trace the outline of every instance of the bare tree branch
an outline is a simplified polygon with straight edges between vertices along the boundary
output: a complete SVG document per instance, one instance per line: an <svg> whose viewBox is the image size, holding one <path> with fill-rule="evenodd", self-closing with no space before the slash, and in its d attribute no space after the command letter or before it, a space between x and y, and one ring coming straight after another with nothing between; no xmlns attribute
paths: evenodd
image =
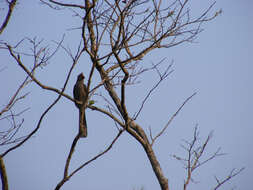
<svg viewBox="0 0 253 190"><path fill-rule="evenodd" d="M4 21L0 27L0 36L4 30L9 22L10 18L11 18L12 14L17 2L17 0L12 0L9 2L10 1L6 1L8 4L8 12L4 20Z"/></svg>
<svg viewBox="0 0 253 190"><path fill-rule="evenodd" d="M16 145L10 148L0 155L3 157L11 151L12 151L24 144L27 140L28 140L37 132L40 127L42 121L46 115L51 109L60 99L63 95L69 80L71 74L81 55L81 52L77 55L75 61L74 59L72 65L70 68L66 77L66 79L63 86L61 90L55 89L51 87L47 87L44 85L34 77L34 76L24 65L21 61L19 54L17 57L13 52L11 46L10 46L6 44L7 47L11 56L15 59L18 64L32 79L34 81L41 87L45 89L54 91L58 93L59 94L58 96L52 103L42 114L35 129L29 134L20 142ZM64 96L66 97L66 96L70 99L74 101L72 98L67 95ZM36 51L35 54L36 55ZM36 56L35 57L36 60Z"/></svg>
<svg viewBox="0 0 253 190"><path fill-rule="evenodd" d="M163 74L161 74L157 67L157 65L159 65L163 60L161 61L157 64L155 64L153 68L156 70L159 76L159 80L151 89L148 93L143 100L139 109L133 118L133 120L136 120L139 115L141 112L145 104L148 99L149 98L150 98L152 92L158 87L160 83L170 75L173 71L174 70L169 71L172 66L172 64L169 65L165 70Z"/></svg>
<svg viewBox="0 0 253 190"><path fill-rule="evenodd" d="M40 0L42 3L47 5L52 8L54 8L49 4L51 3L59 6L65 7L69 7L76 8L85 9L85 6L80 5L76 4L61 3L61 2L56 1L52 0L48 0L48 2L47 2L44 0ZM49 1L50 3L48 3Z"/></svg>
<svg viewBox="0 0 253 190"><path fill-rule="evenodd" d="M157 139L159 137L164 133L170 124L180 111L184 106L192 97L196 95L196 92L194 93L183 102L183 103L178 109L172 116L161 131L154 137L152 137L151 131L150 133L151 141L152 139L151 145L153 145Z"/></svg>
<svg viewBox="0 0 253 190"><path fill-rule="evenodd" d="M64 176L62 180L58 183L55 189L55 190L59 190L64 184L66 182L74 175L80 170L85 167L85 166L89 164L97 159L102 156L109 151L118 139L124 130L120 130L117 135L113 140L109 146L103 151L92 158L84 163L76 169L73 171L72 171L68 176L66 171L64 172ZM79 138L77 135L73 142L70 153L68 157L67 163L69 164L71 157L74 151L74 148ZM65 170L67 165L66 163Z"/></svg>
<svg viewBox="0 0 253 190"><path fill-rule="evenodd" d="M61 96L63 96L72 101L75 102L75 101L72 97L68 95L63 93L64 92L57 89L49 86L44 85L32 74L33 73L29 71L22 62L19 55L17 57L14 53L11 46L6 44L7 47L11 56L15 59L17 63L29 76L32 80L33 81L42 88L47 90L55 92ZM81 52L77 58L79 59L80 55L81 56Z"/></svg>
<svg viewBox="0 0 253 190"><path fill-rule="evenodd" d="M215 175L215 179L217 183L217 184L213 189L213 190L217 190L218 189L227 182L242 172L245 168L244 167L238 170L235 169L235 168L231 170L231 171L227 177L221 180L219 180Z"/></svg>
<svg viewBox="0 0 253 190"><path fill-rule="evenodd" d="M65 51L65 53L71 57L73 62L69 71L62 89L58 89L44 84L34 75L34 70L30 70L22 61L20 55L34 56L34 67L45 66L54 54L48 55L47 48L41 48L39 44L43 41L30 40L33 46L33 50L32 54L22 54L15 51L15 47L12 47L6 43L4 45L10 55L29 77L27 77L33 81L40 87L59 95L42 114L35 129L17 144L6 151L0 156L4 157L9 152L19 147L35 134L38 130L44 117L59 100L62 96L71 101L75 101L72 97L64 93L67 84L72 71L75 66L79 61L81 56L86 52L91 62L88 69L89 75L87 84L89 93L89 97L92 97L98 89L105 93L99 92L105 103L105 109L100 108L99 106L89 105L87 100L87 107L95 111L102 113L113 120L115 124L121 127L118 134L107 148L103 152L98 154L88 161L82 164L76 169L69 173L69 168L76 145L79 139L78 135L74 138L64 167L63 179L58 183L55 189L57 190L61 188L65 182L87 165L103 155L110 150L124 130L138 141L138 143L142 145L162 190L169 190L168 180L164 174L152 146L157 139L164 133L172 121L184 106L196 93L187 98L157 135L153 138L151 128L150 133L151 143L142 127L135 121L143 109L146 102L153 92L165 78L169 76L171 64L162 72L157 66L159 63L153 66L159 77L159 81L155 84L144 98L139 109L133 118L128 112L126 99L127 89L127 85L136 84L136 78L141 74L147 70L145 63L142 59L153 50L160 48L169 48L187 42L193 42L197 36L202 31L201 26L204 22L212 20L220 13L216 12L212 17L209 14L214 4L210 5L199 17L193 19L190 15L190 9L187 7L189 0L176 0L169 2L160 0L158 1L138 0L120 1L85 0L80 4L65 3L54 0L39 0L44 4L54 9L58 9L71 8L77 18L81 19L81 26L76 28L81 30L81 41L78 46L76 55L73 55L70 49L63 46L61 42L54 42ZM183 160L187 165L188 176L184 186L186 187L191 179L191 172L220 154L219 149L210 157L203 161L200 161L211 135L207 139L202 146L195 148L194 146L197 141L197 133L195 133L193 141L189 142L185 148L188 152L188 158ZM98 80L94 80L96 71L101 78ZM137 72L138 65L142 65L144 68ZM10 103L9 110L13 103ZM120 90L115 88L120 86Z"/></svg>
<svg viewBox="0 0 253 190"><path fill-rule="evenodd" d="M111 113L105 110L95 106L90 106L88 105L89 108L93 110L98 111L102 113L107 115L108 116L116 122L122 127L124 127L124 124L117 118Z"/></svg>
<svg viewBox="0 0 253 190"><path fill-rule="evenodd" d="M212 137L212 132L208 135L205 141L199 145L198 140L199 142L199 135L197 127L195 127L194 130L193 139L190 141L184 140L185 145L186 146L182 145L183 149L187 151L187 157L185 158L179 157L181 156L172 155L174 158L182 162L187 172L187 176L185 181L184 182L184 190L187 190L188 184L189 186L190 181L194 181L192 177L194 171L201 166L218 157L218 156L222 156L226 154L220 153L221 149L222 148L219 148L212 154L206 158L202 158L204 157L204 152L206 152L207 146L210 141ZM217 184L212 190L216 190L220 187L226 182L230 180L232 178L240 173L244 168L239 169L241 170L236 171L234 168L230 173L225 179L221 180L220 180L216 177L215 177Z"/></svg>
<svg viewBox="0 0 253 190"><path fill-rule="evenodd" d="M0 116L4 113L10 110L13 105L18 101L24 98L25 98L25 97L27 94L20 97L17 97L20 92L25 86L28 82L28 79L30 78L26 77L25 79L19 87L11 98L8 104L1 110L0 115Z"/></svg>

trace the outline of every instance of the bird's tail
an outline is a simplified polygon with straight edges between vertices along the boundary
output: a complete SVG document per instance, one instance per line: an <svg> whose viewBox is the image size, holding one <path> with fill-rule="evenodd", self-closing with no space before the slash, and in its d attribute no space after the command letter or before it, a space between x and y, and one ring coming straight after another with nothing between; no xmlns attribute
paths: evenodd
<svg viewBox="0 0 253 190"><path fill-rule="evenodd" d="M87 137L87 125L86 120L85 109L79 109L79 136L82 137Z"/></svg>

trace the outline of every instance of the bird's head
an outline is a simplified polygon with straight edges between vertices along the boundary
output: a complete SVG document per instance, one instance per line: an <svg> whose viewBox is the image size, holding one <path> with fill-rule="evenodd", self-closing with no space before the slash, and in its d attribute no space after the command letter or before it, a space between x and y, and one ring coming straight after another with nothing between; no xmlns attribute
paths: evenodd
<svg viewBox="0 0 253 190"><path fill-rule="evenodd" d="M80 81L84 79L85 78L83 74L84 73L80 73L77 78L78 81Z"/></svg>

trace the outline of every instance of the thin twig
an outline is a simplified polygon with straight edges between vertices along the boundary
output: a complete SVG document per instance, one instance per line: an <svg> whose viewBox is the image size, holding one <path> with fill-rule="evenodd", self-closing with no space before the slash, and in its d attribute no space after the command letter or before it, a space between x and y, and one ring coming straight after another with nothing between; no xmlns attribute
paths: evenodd
<svg viewBox="0 0 253 190"><path fill-rule="evenodd" d="M170 124L177 115L188 101L193 98L193 95L194 97L197 93L196 92L194 93L183 102L183 103L178 109L172 116L161 131L153 138L150 140L152 140L151 144L152 146L157 139L159 137L164 133Z"/></svg>
<svg viewBox="0 0 253 190"><path fill-rule="evenodd" d="M63 96L72 101L75 102L75 100L70 96L64 93L60 90L49 86L47 86L43 84L33 75L31 73L25 66L21 61L20 57L15 55L13 51L12 50L11 46L10 46L6 44L7 47L11 55L16 61L21 68L26 72L37 85L44 89L55 92L61 96Z"/></svg>
<svg viewBox="0 0 253 190"><path fill-rule="evenodd" d="M139 109L135 115L134 114L133 120L136 120L139 115L141 112L146 102L151 95L154 90L156 90L156 89L160 84L162 82L173 72L173 70L169 71L172 66L172 64L171 64L168 66L163 74L161 74L157 67L157 65L164 61L163 60L158 63L158 64L154 65L154 67L152 68L156 69L157 72L159 76L160 77L158 81L151 89L147 94L143 100Z"/></svg>
<svg viewBox="0 0 253 190"><path fill-rule="evenodd" d="M213 189L213 190L217 190L218 189L227 182L242 172L245 168L244 167L242 168L237 171L235 170L237 169L232 169L228 176L225 178L221 180L219 180L215 175L215 177L217 184Z"/></svg>
<svg viewBox="0 0 253 190"><path fill-rule="evenodd" d="M52 103L42 114L35 129L23 140L21 142L5 151L1 156L3 157L11 151L12 151L19 147L32 137L39 129L42 121L46 115L51 109L60 99L63 95L69 80L71 74L77 62L81 55L81 53L80 53L73 62L73 63L68 72L65 82L61 91L57 89L52 90L56 92L59 94L58 96ZM18 57L13 53L12 49L8 44L7 46L11 55L16 61L21 68L40 86L42 87L46 87L41 82L34 78L34 77L23 64L19 56ZM46 88L44 89L50 90L54 89L52 88ZM71 96L70 99L72 100Z"/></svg>

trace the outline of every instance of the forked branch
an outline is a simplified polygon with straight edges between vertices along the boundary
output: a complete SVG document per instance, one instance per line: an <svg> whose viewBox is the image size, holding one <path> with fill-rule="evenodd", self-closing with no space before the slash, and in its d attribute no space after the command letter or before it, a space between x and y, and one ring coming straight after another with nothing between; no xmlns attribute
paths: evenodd
<svg viewBox="0 0 253 190"><path fill-rule="evenodd" d="M209 144L210 140L212 137L212 132L208 135L206 139L203 143L199 144L199 133L197 127L194 128L194 132L193 139L190 141L184 140L184 145L182 145L183 149L186 150L187 154L186 158L173 155L171 156L182 162L187 172L187 176L184 182L183 190L187 190L188 186L191 181L194 181L192 176L194 171L200 167L201 166L218 157L221 156L225 155L224 153L220 153L221 149L222 148L218 148L216 151L206 158L204 158L204 153L206 153L207 145ZM215 177L217 184L213 189L213 190L217 190L219 188L225 183L241 172L242 172L244 168L240 168L242 169L236 171L234 168L227 177L221 180L219 180L215 175Z"/></svg>
<svg viewBox="0 0 253 190"><path fill-rule="evenodd" d="M21 60L20 55L16 55L13 50L11 46L7 44L6 45L7 47L11 56L15 59L17 64L21 67L32 80L33 81L39 86L44 89L55 92L56 93L61 96L63 96L70 100L74 102L75 100L70 96L64 93L63 92L63 91L56 88L45 85L40 82L33 74L33 72L29 71L29 69L23 64ZM81 55L81 54L77 57L78 60ZM75 60L74 66L77 62Z"/></svg>
<svg viewBox="0 0 253 190"><path fill-rule="evenodd" d="M64 184L66 182L79 171L89 164L96 160L97 159L102 156L110 150L118 139L123 132L125 130L120 130L117 135L113 140L109 146L103 151L92 158L81 165L76 169L73 171L68 175L67 176L67 172L65 173L63 178L57 185L55 189L55 190L59 190ZM74 141L71 148L70 153L68 157L69 161L67 159L67 162L70 162L71 156L73 154L75 145L78 140L78 135L74 140ZM65 171L66 169L67 164L65 167Z"/></svg>
<svg viewBox="0 0 253 190"><path fill-rule="evenodd" d="M217 184L213 189L213 190L217 190L223 185L230 180L241 173L245 168L244 167L238 170L235 169L235 168L231 170L228 176L222 179L218 179L215 175L215 181L216 179Z"/></svg>
<svg viewBox="0 0 253 190"><path fill-rule="evenodd" d="M22 62L19 53L17 56L14 52L11 46L7 44L6 43L6 47L7 47L10 54L15 60L20 67L27 73L27 75L41 87L47 90L56 92L58 95L58 97L53 101L51 105L46 108L46 109L42 114L39 120L35 129L31 132L20 142L14 146L5 151L1 156L3 157L11 151L12 151L21 146L22 145L34 135L39 129L43 120L46 115L52 108L60 99L63 95L68 98L74 101L73 98L65 94L64 93L65 90L69 80L71 74L77 62L81 55L81 52L78 56L77 55L75 61L74 59L72 65L70 68L67 74L66 79L63 86L61 90L55 89L57 88L48 87L44 85L38 80L34 77L33 72L33 70L31 71L28 70ZM34 56L36 60L38 58L35 56ZM36 51L35 54L36 55Z"/></svg>

